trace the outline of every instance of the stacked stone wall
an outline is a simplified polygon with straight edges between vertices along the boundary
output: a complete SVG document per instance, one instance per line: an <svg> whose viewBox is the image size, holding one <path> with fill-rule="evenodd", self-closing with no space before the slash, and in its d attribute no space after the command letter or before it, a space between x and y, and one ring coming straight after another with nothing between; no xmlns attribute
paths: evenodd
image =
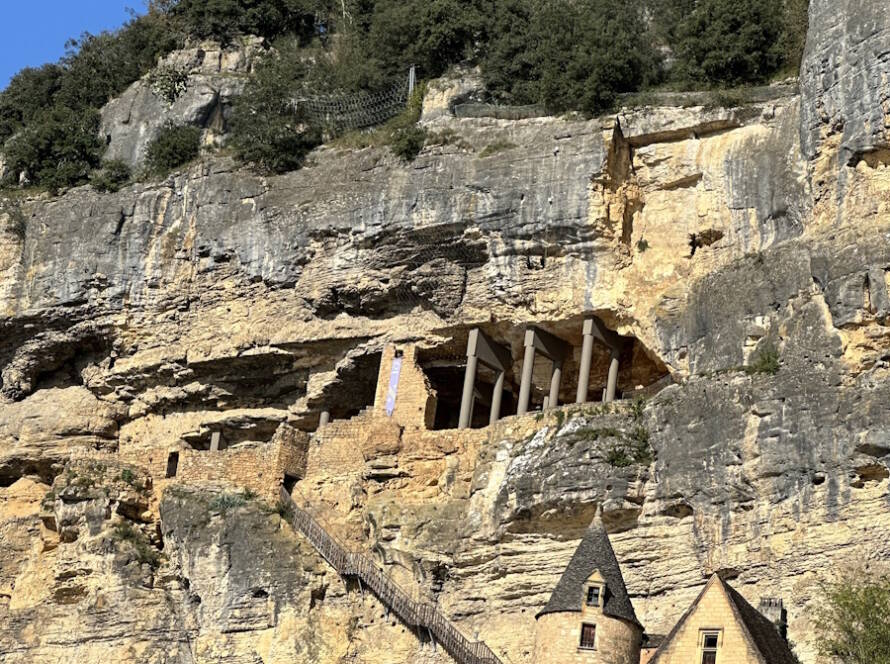
<svg viewBox="0 0 890 664"><path fill-rule="evenodd" d="M308 438L303 432L291 430L288 434L278 435L270 443L249 443L218 451L204 451L189 449L179 451L179 463L175 481L192 484L206 482L225 483L253 491L263 498L273 502L277 500L279 488L286 474L302 478L305 474Z"/></svg>
<svg viewBox="0 0 890 664"><path fill-rule="evenodd" d="M432 427L436 411L436 400L433 388L417 361L417 348L412 343L403 345L388 345L384 350L381 362L374 407L375 412L386 414L386 404L392 366L397 353L401 353L402 361L398 384L398 389L392 419L399 424L409 429L413 428L428 429Z"/></svg>

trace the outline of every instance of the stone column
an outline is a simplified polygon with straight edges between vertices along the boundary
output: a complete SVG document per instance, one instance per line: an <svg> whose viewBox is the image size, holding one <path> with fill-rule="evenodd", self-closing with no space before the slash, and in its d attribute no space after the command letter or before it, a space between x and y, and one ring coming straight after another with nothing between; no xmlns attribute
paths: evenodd
<svg viewBox="0 0 890 664"><path fill-rule="evenodd" d="M499 421L502 401L506 371L499 371L493 390L490 414L489 425L492 425Z"/></svg>
<svg viewBox="0 0 890 664"><path fill-rule="evenodd" d="M475 383L478 359L476 355L468 355L463 388L459 420L459 428L464 429L468 428L471 422Z"/></svg>
<svg viewBox="0 0 890 664"><path fill-rule="evenodd" d="M556 408L559 403L559 392L561 381L562 370L563 364L563 360L553 360L553 367L552 372L548 408Z"/></svg>
<svg viewBox="0 0 890 664"><path fill-rule="evenodd" d="M523 415L527 413L529 403L532 381L535 356L535 350L533 338L533 333L527 332L525 340L525 348L517 412L518 415Z"/></svg>
<svg viewBox="0 0 890 664"><path fill-rule="evenodd" d="M319 423L318 427L319 429L329 424L330 420L330 412L326 410L320 414Z"/></svg>
<svg viewBox="0 0 890 664"><path fill-rule="evenodd" d="M220 447L220 440L221 436L220 432L216 431L217 432L213 432L211 436L210 449L211 452L215 452L219 451Z"/></svg>
<svg viewBox="0 0 890 664"><path fill-rule="evenodd" d="M611 355L605 399L603 400L607 403L613 402L615 398L616 393L619 364L619 350L613 349Z"/></svg>
<svg viewBox="0 0 890 664"><path fill-rule="evenodd" d="M542 406L542 410L547 410L549 407L550 402L550 398L549 395L545 395L543 401Z"/></svg>
<svg viewBox="0 0 890 664"><path fill-rule="evenodd" d="M583 329L583 341L580 361L579 376L576 397L576 403L585 403L588 397L589 383L589 376L591 368L594 342L593 329L591 321L585 321Z"/></svg>

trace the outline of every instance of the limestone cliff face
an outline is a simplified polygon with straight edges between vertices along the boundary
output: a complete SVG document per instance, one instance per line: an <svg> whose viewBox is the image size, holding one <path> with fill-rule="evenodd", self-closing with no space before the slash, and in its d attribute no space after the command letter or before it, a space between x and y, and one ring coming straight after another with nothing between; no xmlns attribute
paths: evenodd
<svg viewBox="0 0 890 664"><path fill-rule="evenodd" d="M265 179L214 157L162 182L135 185L109 196L79 188L58 199L3 201L0 214L0 662L446 662L448 657L388 615L374 598L344 584L302 538L253 498L230 497L235 488L194 488L164 480L169 450L207 448L213 431L233 446L268 442L283 423L312 432L322 408L344 421L373 404L380 357L389 343L413 345L445 405L469 328L479 325L511 346L518 375L524 324L536 323L579 346L582 317L593 313L633 342L622 362L621 389L672 383L636 409L558 411L515 421L466 439L448 433L365 449L358 468L311 463L325 440L310 440L310 465L299 491L332 529L388 566L404 583L433 598L468 636L483 639L507 662L531 662L534 620L600 503L638 615L650 633L666 633L715 570L728 571L750 602L765 594L785 599L790 634L804 663L817 661L808 616L821 579L855 563L890 561L890 220L890 18L878 0L812 0L808 44L797 93L735 109L649 107L589 121L555 118L524 120L458 119L443 111L450 97L473 86L467 81L440 83L425 109L429 129L453 136L405 165L384 151L319 149L300 172ZM645 430L654 454L616 463L612 450ZM781 358L778 373L749 375L737 369L773 346ZM139 141L120 129L119 150L138 159ZM194 74L211 87L221 67L201 64ZM139 107L140 83L116 103ZM568 379L560 400L575 398ZM577 373L577 354L565 369Z"/></svg>

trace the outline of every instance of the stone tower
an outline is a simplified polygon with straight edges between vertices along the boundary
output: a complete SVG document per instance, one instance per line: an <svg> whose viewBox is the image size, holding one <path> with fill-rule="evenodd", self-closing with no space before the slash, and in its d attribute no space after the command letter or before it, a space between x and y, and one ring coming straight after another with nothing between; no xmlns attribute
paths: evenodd
<svg viewBox="0 0 890 664"><path fill-rule="evenodd" d="M639 660L643 629L636 616L625 586L619 565L600 517L597 513L545 607L537 616L535 647L535 664L637 664Z"/></svg>

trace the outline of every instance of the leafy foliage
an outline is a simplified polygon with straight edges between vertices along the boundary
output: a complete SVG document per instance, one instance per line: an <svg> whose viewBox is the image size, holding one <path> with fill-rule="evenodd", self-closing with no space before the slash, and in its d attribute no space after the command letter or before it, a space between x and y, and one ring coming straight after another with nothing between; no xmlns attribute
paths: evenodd
<svg viewBox="0 0 890 664"><path fill-rule="evenodd" d="M4 153L9 171L8 179L16 178L18 173L25 173L30 183L45 187L54 193L62 188L84 182L100 161L102 147L97 136L99 121L98 112L92 109L75 110L60 106L52 106L5 142ZM4 184L14 184L13 180Z"/></svg>
<svg viewBox="0 0 890 664"><path fill-rule="evenodd" d="M805 47L808 25L808 18L809 0L784 0L783 32L779 40L782 50L783 70L786 75L797 75L801 62Z"/></svg>
<svg viewBox="0 0 890 664"><path fill-rule="evenodd" d="M614 0L556 0L549 2L534 0L501 0L492 7L489 43L482 60L482 71L488 87L498 99L512 103L542 103L551 111L562 112L574 109L595 114L610 107L618 93L632 91L659 77L658 58L646 34L642 5L638 2L618 2Z"/></svg>
<svg viewBox="0 0 890 664"><path fill-rule="evenodd" d="M308 125L295 111L290 102L294 90L306 71L297 43L290 41L281 45L278 53L264 59L258 66L254 76L248 83L242 95L236 100L230 125L231 145L240 160L254 164L266 172L279 173L299 168L307 153L322 141L319 130Z"/></svg>
<svg viewBox="0 0 890 664"><path fill-rule="evenodd" d="M779 39L783 28L782 8L773 0L700 0L677 26L675 48L678 60L677 70L678 78L693 83L703 83L707 85L733 85L762 82L778 69L782 61Z"/></svg>
<svg viewBox="0 0 890 664"><path fill-rule="evenodd" d="M634 464L649 465L655 457L650 441L650 435L647 429L641 425L636 425L629 434L622 434L620 444L611 446L606 452L606 462L615 467L627 467Z"/></svg>
<svg viewBox="0 0 890 664"><path fill-rule="evenodd" d="M132 20L117 32L104 32L97 35L86 33L79 39L69 41L67 55L61 60L65 73L55 102L74 108L100 108L134 81L155 66L159 57L171 51L180 43L165 16L151 14Z"/></svg>
<svg viewBox="0 0 890 664"><path fill-rule="evenodd" d="M153 3L155 7L174 19L187 35L200 39L214 39L226 44L239 35L255 35L271 38L284 34L293 33L310 37L316 29L316 14L324 13L327 3L314 0L167 0Z"/></svg>
<svg viewBox="0 0 890 664"><path fill-rule="evenodd" d="M504 151L516 148L519 146L509 141L503 140L499 140L485 146L479 154L479 158L485 158Z"/></svg>
<svg viewBox="0 0 890 664"><path fill-rule="evenodd" d="M128 183L132 175L130 167L124 162L119 160L103 161L101 168L93 172L90 176L90 183L96 191L105 192L116 192Z"/></svg>
<svg viewBox="0 0 890 664"><path fill-rule="evenodd" d="M247 502L256 498L257 494L249 489L245 489L240 493L222 493L215 497L209 504L209 509L213 512L224 514L228 511L245 505Z"/></svg>
<svg viewBox="0 0 890 664"><path fill-rule="evenodd" d="M334 145L345 148L358 149L369 147L380 147L389 146L393 153L405 161L412 161L429 142L441 145L457 139L447 134L431 132L417 126L421 113L423 101L427 86L422 83L417 86L404 111L381 126L368 131L356 131L345 134L334 141Z"/></svg>
<svg viewBox="0 0 890 664"><path fill-rule="evenodd" d="M746 373L751 374L762 374L775 375L780 369L779 352L773 344L767 342L754 356L751 361L745 368Z"/></svg>
<svg viewBox="0 0 890 664"><path fill-rule="evenodd" d="M293 519L294 512L292 503L284 501L279 499L275 506L275 512L283 519L289 522Z"/></svg>
<svg viewBox="0 0 890 664"><path fill-rule="evenodd" d="M390 75L404 71L412 64L416 64L426 77L440 76L450 64L472 58L484 24L484 7L487 3L480 0L377 0L373 5L373 10L365 14L363 22L368 27L360 37L365 55L374 59L386 74Z"/></svg>
<svg viewBox="0 0 890 664"><path fill-rule="evenodd" d="M427 136L426 130L421 127L415 126L396 131L394 135L391 146L393 153L405 161L413 161L424 147Z"/></svg>
<svg viewBox="0 0 890 664"><path fill-rule="evenodd" d="M100 165L102 147L98 138L99 109L155 64L157 58L175 48L180 42L165 16L151 11L146 17L134 18L118 31L95 35L87 34L68 43L68 52L58 64L23 70L0 95L0 142L10 172L4 185L15 184L20 173L24 173L29 184L44 187L54 192L62 188L86 182L91 172Z"/></svg>
<svg viewBox="0 0 890 664"><path fill-rule="evenodd" d="M84 35L68 43L68 53L56 64L22 70L0 95L0 144L10 167L9 185L24 171L30 183L53 190L84 182L100 165L101 148L92 132L99 108L156 65L159 58L192 39L213 39L227 43L249 33L274 41L277 53L258 68L235 107L231 125L236 156L271 173L299 168L307 152L322 140L318 130L293 113L288 101L300 87L317 94L381 91L415 64L421 77L438 77L454 64L479 64L491 98L504 104L543 104L552 112L580 111L591 115L611 108L617 95L660 83L666 77L659 49L671 53L675 62L669 74L671 85L720 87L760 82L783 71L792 72L799 64L806 34L808 0L440 0L151 0L147 15L132 18L120 31ZM399 121L372 137L351 140L384 142L405 159L413 158L432 138L413 124ZM158 70L150 79L157 94L172 104L186 83L182 72ZM191 154L184 139L173 144L154 166L161 170ZM93 179L99 188L118 186L102 179L104 168Z"/></svg>
<svg viewBox="0 0 890 664"><path fill-rule="evenodd" d="M149 173L162 176L198 157L200 151L201 129L194 126L167 123L160 130L157 135L148 145L146 155L146 168Z"/></svg>
<svg viewBox="0 0 890 664"><path fill-rule="evenodd" d="M161 66L150 72L148 79L150 87L153 93L168 104L171 105L186 91L188 80L188 72L171 66Z"/></svg>
<svg viewBox="0 0 890 664"><path fill-rule="evenodd" d="M890 574L878 574L869 576L865 573L848 573L842 578L824 589L824 599L815 612L815 623L818 645L822 654L845 664L873 664L890 662Z"/></svg>
<svg viewBox="0 0 890 664"><path fill-rule="evenodd" d="M137 561L148 565L153 568L159 568L163 560L163 554L151 545L145 534L139 529L126 520L115 525L113 530L112 537L119 542L126 542L131 546Z"/></svg>
<svg viewBox="0 0 890 664"><path fill-rule="evenodd" d="M63 71L59 65L50 64L37 68L25 68L13 77L8 87L0 95L0 145L19 129L36 119L52 104L53 98L60 88Z"/></svg>

